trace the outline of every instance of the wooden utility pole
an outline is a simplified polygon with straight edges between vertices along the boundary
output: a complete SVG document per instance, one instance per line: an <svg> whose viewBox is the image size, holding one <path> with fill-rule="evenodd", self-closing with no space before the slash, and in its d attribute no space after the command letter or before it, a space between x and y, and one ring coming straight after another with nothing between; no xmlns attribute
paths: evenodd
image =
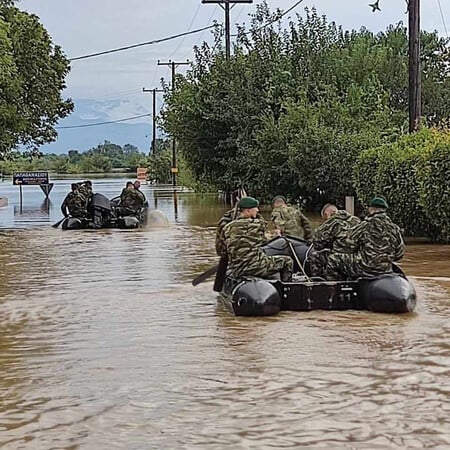
<svg viewBox="0 0 450 450"><path fill-rule="evenodd" d="M408 4L409 24L409 132L415 132L420 128L421 110L421 76L420 53L420 0L409 0Z"/></svg>
<svg viewBox="0 0 450 450"><path fill-rule="evenodd" d="M172 176L172 184L174 188L177 184L177 178L178 169L177 165L176 148L176 143L175 136L172 136L172 166L171 170ZM188 65L192 64L188 61L184 62L175 62L170 60L167 62L160 62L159 59L157 65L163 65L170 66L172 70L172 93L175 89L176 67L182 65Z"/></svg>
<svg viewBox="0 0 450 450"><path fill-rule="evenodd" d="M165 91L162 89L148 89L142 88L143 92L152 92L153 94L153 100L152 104L153 108L152 120L153 118L152 133L152 143L151 145L150 154L155 154L156 150L156 93L161 93Z"/></svg>
<svg viewBox="0 0 450 450"><path fill-rule="evenodd" d="M231 54L231 41L230 20L230 10L237 4L241 4L245 3L250 4L254 1L252 0L202 0L202 4L218 4L225 12L225 42L226 58L229 59Z"/></svg>

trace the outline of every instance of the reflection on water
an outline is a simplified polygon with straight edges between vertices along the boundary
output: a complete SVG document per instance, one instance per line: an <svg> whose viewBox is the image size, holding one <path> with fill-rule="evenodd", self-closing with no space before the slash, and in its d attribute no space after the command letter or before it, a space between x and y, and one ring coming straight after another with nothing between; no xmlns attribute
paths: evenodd
<svg viewBox="0 0 450 450"><path fill-rule="evenodd" d="M13 229L0 231L0 444L4 449L90 448L208 448L449 448L449 347L450 247L431 245L409 245L402 266L417 288L420 300L415 314L392 316L359 311L295 313L289 311L270 318L239 318L231 316L211 290L211 281L192 288L190 280L217 260L214 254L214 224L224 209L213 196L179 193L175 201L171 189L143 186L146 197L169 217L171 228L66 232L43 225L42 194L25 197L29 220L16 221L13 195L11 208L0 211L0 220ZM59 220L59 205L71 181L65 186L54 185L48 210L49 223ZM119 193L124 180L103 180L98 189L111 197Z"/></svg>

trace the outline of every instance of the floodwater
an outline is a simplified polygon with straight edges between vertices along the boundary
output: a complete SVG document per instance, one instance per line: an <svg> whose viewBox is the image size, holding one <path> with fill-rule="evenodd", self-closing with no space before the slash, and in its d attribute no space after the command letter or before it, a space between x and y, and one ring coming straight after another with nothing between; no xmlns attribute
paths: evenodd
<svg viewBox="0 0 450 450"><path fill-rule="evenodd" d="M57 181L47 204L38 187L24 188L22 209L18 204L18 189L8 182L0 183L0 195L9 197L9 206L0 209L0 425L1 449L166 449L193 448L215 449L310 448L380 449L393 448L450 448L450 345L449 341L450 265L450 246L416 244L408 246L402 266L416 287L419 297L417 312L407 315L386 315L360 311L295 313L289 311L270 318L237 318L228 313L212 291L212 281L193 288L189 281L218 260L214 253L214 225L224 208L216 202L215 196L178 192L176 199L169 188L144 186L150 205L164 211L172 225L168 228L137 230L63 231L49 226L61 218L59 206L71 180ZM94 182L94 190L112 197L119 194L125 180L101 180Z"/></svg>

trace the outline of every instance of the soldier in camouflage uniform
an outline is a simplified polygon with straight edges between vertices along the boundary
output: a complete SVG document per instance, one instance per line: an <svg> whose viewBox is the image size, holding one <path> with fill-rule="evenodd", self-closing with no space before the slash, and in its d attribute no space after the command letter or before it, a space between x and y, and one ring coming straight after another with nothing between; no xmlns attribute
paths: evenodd
<svg viewBox="0 0 450 450"><path fill-rule="evenodd" d="M299 209L287 205L285 197L281 196L275 196L272 202L274 207L271 215L271 219L276 229L278 235L287 235L308 240L312 239L312 231L310 222L305 215L302 214Z"/></svg>
<svg viewBox="0 0 450 450"><path fill-rule="evenodd" d="M71 192L68 193L63 202L61 206L61 210L64 217L68 217L69 215L75 218L84 218L86 215L85 201L85 197L79 192L79 187L77 183L73 183L71 186Z"/></svg>
<svg viewBox="0 0 450 450"><path fill-rule="evenodd" d="M353 278L383 274L392 272L392 263L402 258L404 251L404 244L400 229L387 215L386 212L388 205L385 199L381 197L374 197L369 204L369 213L365 219L357 226L353 228L345 246L346 250L352 253L339 253L335 259L329 261L329 271L341 276Z"/></svg>
<svg viewBox="0 0 450 450"><path fill-rule="evenodd" d="M314 247L308 258L310 265L311 271L314 276L320 276L331 279L336 275L334 272L328 273L328 261L338 259L340 253L348 253L346 245L351 229L360 223L360 219L350 214L344 210L339 210L335 205L327 203L322 209L321 216L325 220L315 231L313 241Z"/></svg>
<svg viewBox="0 0 450 450"><path fill-rule="evenodd" d="M88 180L86 181L85 181L79 185L79 193L85 197L86 206L88 205L91 200L93 193L92 186L92 182Z"/></svg>
<svg viewBox="0 0 450 450"><path fill-rule="evenodd" d="M127 182L126 187L122 191L120 198L120 202L119 215L123 216L130 215L137 215L144 204L143 198L136 191L132 182Z"/></svg>
<svg viewBox="0 0 450 450"><path fill-rule="evenodd" d="M244 197L239 201L238 206L240 210L240 214L238 218L227 224L223 229L223 233L227 251L230 270L234 278L249 277L255 276L264 278L269 277L280 272L282 281L288 281L292 278L293 262L289 256L268 256L261 250L260 246L265 243L265 233L266 229L265 222L256 218L259 202L255 199L251 197Z"/></svg>

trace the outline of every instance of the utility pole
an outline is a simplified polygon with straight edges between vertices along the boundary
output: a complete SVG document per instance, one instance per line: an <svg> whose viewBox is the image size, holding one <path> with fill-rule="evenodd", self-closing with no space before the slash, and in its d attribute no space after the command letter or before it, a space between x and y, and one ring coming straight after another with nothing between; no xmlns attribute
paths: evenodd
<svg viewBox="0 0 450 450"><path fill-rule="evenodd" d="M218 4L225 12L225 40L226 58L229 59L231 54L231 42L230 21L230 10L237 4L241 4L245 3L250 4L254 1L252 0L202 0L202 4Z"/></svg>
<svg viewBox="0 0 450 450"><path fill-rule="evenodd" d="M176 143L175 136L172 136L172 166L171 170L172 176L172 184L175 188L177 184L176 178L178 171L176 153ZM190 65L191 63L187 61L185 62L175 62L170 60L167 62L160 62L158 59L157 66L163 65L170 66L172 70L172 94L175 89L176 68L180 65Z"/></svg>
<svg viewBox="0 0 450 450"><path fill-rule="evenodd" d="M420 53L420 0L409 0L408 4L409 40L409 130L411 133L416 131L420 128L421 112L421 76Z"/></svg>
<svg viewBox="0 0 450 450"><path fill-rule="evenodd" d="M406 0L408 7L408 33L409 77L408 89L409 95L408 103L409 115L409 132L411 133L419 130L421 118L421 75L420 52L420 0ZM368 4L372 8L372 12L381 11L379 4L380 0L375 0L373 4Z"/></svg>
<svg viewBox="0 0 450 450"><path fill-rule="evenodd" d="M162 89L147 89L143 88L142 91L145 92L152 92L153 94L153 112L152 117L153 121L152 130L152 142L150 152L154 154L156 151L156 93L161 93L165 91Z"/></svg>

